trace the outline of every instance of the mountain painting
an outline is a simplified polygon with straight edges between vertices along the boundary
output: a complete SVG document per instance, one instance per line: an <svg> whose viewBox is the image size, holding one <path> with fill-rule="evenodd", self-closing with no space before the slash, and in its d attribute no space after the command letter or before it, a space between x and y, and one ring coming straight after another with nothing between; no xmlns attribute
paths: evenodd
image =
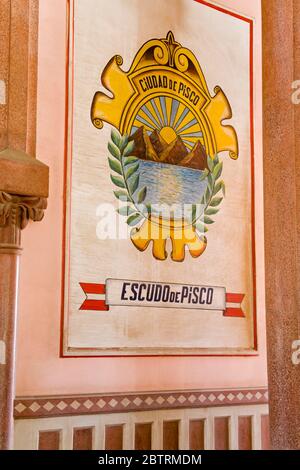
<svg viewBox="0 0 300 470"><path fill-rule="evenodd" d="M143 125L129 138L135 143L133 155L143 160L175 165L176 165L202 171L208 168L206 151L199 139L195 144L190 152L185 145L180 135L174 135L175 139L168 143L156 129L149 136Z"/></svg>

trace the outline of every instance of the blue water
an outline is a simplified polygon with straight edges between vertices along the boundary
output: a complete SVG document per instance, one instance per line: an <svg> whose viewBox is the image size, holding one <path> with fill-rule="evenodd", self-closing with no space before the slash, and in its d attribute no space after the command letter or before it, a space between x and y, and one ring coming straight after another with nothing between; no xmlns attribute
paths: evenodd
<svg viewBox="0 0 300 470"><path fill-rule="evenodd" d="M183 205L199 204L207 186L207 180L200 181L203 172L201 171L173 165L140 160L140 170L139 168L140 178L139 189L147 186L147 195L144 204L151 204L153 213L156 205L176 206L176 218L181 216ZM134 194L136 198L139 191ZM162 213L158 208L157 213Z"/></svg>

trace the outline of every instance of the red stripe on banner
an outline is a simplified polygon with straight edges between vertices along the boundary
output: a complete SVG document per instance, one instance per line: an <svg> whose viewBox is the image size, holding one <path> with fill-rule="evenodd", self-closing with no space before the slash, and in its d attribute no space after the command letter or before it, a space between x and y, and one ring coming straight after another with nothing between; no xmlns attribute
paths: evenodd
<svg viewBox="0 0 300 470"><path fill-rule="evenodd" d="M80 285L83 290L85 294L105 294L106 290L106 288L105 284L98 284L84 283L80 283Z"/></svg>
<svg viewBox="0 0 300 470"><path fill-rule="evenodd" d="M245 294L240 294L226 293L226 302L229 303L234 303L241 304L245 296Z"/></svg>
<svg viewBox="0 0 300 470"><path fill-rule="evenodd" d="M99 294L105 294L106 288L105 284L104 284L79 283L82 289L86 296L86 300L83 303L80 308L81 311L108 311L110 307L106 305L105 300L91 299L88 298L88 295Z"/></svg>
<svg viewBox="0 0 300 470"><path fill-rule="evenodd" d="M86 299L88 300L85 300L80 308L80 310L93 311L108 311L110 307L105 304L105 300L92 300Z"/></svg>
<svg viewBox="0 0 300 470"><path fill-rule="evenodd" d="M236 304L236 306L232 307L227 307L225 311L224 312L224 317L226 317L245 318L245 315L241 307L241 304L245 297L245 294L227 293L226 294L226 303L229 304Z"/></svg>
<svg viewBox="0 0 300 470"><path fill-rule="evenodd" d="M226 317L244 318L245 318L245 315L242 309L240 308L233 308L229 307L231 308L226 308L226 311L225 311L223 316Z"/></svg>

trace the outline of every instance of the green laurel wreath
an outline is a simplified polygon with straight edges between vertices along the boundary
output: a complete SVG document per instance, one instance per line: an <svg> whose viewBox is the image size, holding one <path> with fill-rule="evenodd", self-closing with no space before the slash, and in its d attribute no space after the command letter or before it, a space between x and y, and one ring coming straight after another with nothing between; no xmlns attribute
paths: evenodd
<svg viewBox="0 0 300 470"><path fill-rule="evenodd" d="M204 206L204 210L200 217L196 217L197 204L193 208L192 223L199 233L204 233L208 231L207 225L212 225L215 221L211 217L219 212L220 208L219 207L225 197L226 191L225 183L221 178L223 170L223 162L220 162L218 154L213 160L209 155L207 160L209 169L206 169L201 176L200 181L207 179L207 188L200 202L201 205ZM222 190L222 198L219 194Z"/></svg>
<svg viewBox="0 0 300 470"><path fill-rule="evenodd" d="M134 142L129 140L127 135L122 136L116 129L112 129L111 134L111 140L108 144L108 148L110 155L108 158L109 166L113 172L110 176L113 183L118 189L114 191L115 198L127 204L116 210L121 215L127 217L127 224L132 227L138 225L151 211L151 203L143 207L146 212L141 211L140 205L142 205L146 198L147 194L147 187L141 188L137 194L135 202L133 197L136 193L138 189L140 180L139 171L140 164L138 158L131 155L134 149ZM200 181L207 179L207 187L204 195L199 203L192 206L192 224L198 232L203 233L208 231L207 225L211 225L215 221L210 217L219 213L219 207L225 196L225 185L224 181L220 179L223 171L223 163L219 161L218 155L213 159L208 155L208 167L201 176ZM205 208L201 215L197 215L197 208L200 205ZM222 190L223 197L218 196Z"/></svg>
<svg viewBox="0 0 300 470"><path fill-rule="evenodd" d="M134 148L134 142L129 140L127 135L121 136L117 130L112 129L111 134L111 140L108 144L108 148L110 155L108 158L110 168L114 173L111 174L111 180L116 187L121 189L114 191L114 194L117 199L126 203L127 204L116 211L121 215L127 217L127 224L132 227L138 225L145 217L144 213L139 208L137 204L141 204L144 202L147 194L147 188L143 187L137 194L136 203L133 197L136 193L138 189L140 180L139 173L139 159L131 155ZM150 208L146 206L147 212Z"/></svg>

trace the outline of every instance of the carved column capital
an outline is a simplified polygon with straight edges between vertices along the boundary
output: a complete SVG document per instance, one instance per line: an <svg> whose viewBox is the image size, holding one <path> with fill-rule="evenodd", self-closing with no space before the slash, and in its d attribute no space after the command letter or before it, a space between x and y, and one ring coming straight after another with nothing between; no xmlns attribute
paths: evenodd
<svg viewBox="0 0 300 470"><path fill-rule="evenodd" d="M0 191L0 226L15 225L22 230L27 226L29 220L36 221L41 221L44 216L44 212L47 207L47 201L45 198L14 195L13 195Z"/></svg>
<svg viewBox="0 0 300 470"><path fill-rule="evenodd" d="M21 232L27 225L30 220L35 221L41 221L44 216L44 212L47 207L47 199L39 197L35 197L15 195L0 191L0 253L15 253L21 249Z"/></svg>

